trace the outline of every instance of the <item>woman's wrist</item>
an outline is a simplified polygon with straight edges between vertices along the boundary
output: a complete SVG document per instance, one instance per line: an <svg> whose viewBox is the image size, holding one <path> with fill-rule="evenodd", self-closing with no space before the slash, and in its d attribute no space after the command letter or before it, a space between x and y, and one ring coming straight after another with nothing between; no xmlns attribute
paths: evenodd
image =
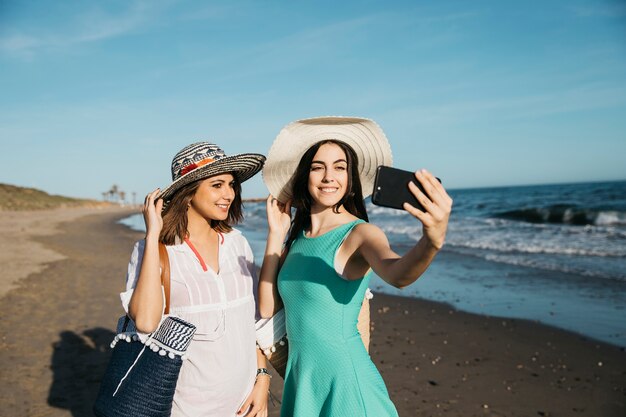
<svg viewBox="0 0 626 417"><path fill-rule="evenodd" d="M267 368L258 368L256 372L255 383L261 381L266 381L268 385L272 376L270 374Z"/></svg>
<svg viewBox="0 0 626 417"><path fill-rule="evenodd" d="M427 250L431 250L437 252L441 250L443 246L443 242L437 243L430 239L427 235L423 235L422 237L416 246L422 245L423 248Z"/></svg>
<svg viewBox="0 0 626 417"><path fill-rule="evenodd" d="M282 245L287 233L286 232L282 230L271 229L269 230L268 231L268 241L271 239L277 241Z"/></svg>
<svg viewBox="0 0 626 417"><path fill-rule="evenodd" d="M269 231L267 236L266 247L266 254L276 254L280 255L282 251L284 242L286 237L286 235L279 232L273 232Z"/></svg>
<svg viewBox="0 0 626 417"><path fill-rule="evenodd" d="M260 377L255 379L254 386L259 388L263 390L264 391L269 390L270 386L270 378L264 377Z"/></svg>
<svg viewBox="0 0 626 417"><path fill-rule="evenodd" d="M150 241L154 241L159 242L160 232L148 230L145 237L146 242Z"/></svg>

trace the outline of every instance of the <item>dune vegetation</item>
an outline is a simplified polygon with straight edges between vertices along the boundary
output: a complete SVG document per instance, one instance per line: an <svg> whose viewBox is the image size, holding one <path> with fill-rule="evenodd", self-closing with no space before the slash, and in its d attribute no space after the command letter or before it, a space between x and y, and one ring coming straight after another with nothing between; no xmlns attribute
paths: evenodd
<svg viewBox="0 0 626 417"><path fill-rule="evenodd" d="M65 207L91 206L110 205L111 203L85 199L79 199L56 195L52 195L38 189L22 187L0 183L0 210L38 210Z"/></svg>

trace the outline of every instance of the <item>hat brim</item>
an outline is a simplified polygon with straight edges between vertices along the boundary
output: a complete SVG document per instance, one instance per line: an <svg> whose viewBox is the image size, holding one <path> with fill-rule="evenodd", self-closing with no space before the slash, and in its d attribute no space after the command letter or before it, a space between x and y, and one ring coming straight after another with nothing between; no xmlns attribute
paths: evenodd
<svg viewBox="0 0 626 417"><path fill-rule="evenodd" d="M158 197L168 202L176 192L182 187L195 181L226 173L232 173L237 179L241 183L251 178L261 170L265 161L265 156L259 154L247 153L227 156L209 164L199 167L177 179L159 193Z"/></svg>
<svg viewBox="0 0 626 417"><path fill-rule="evenodd" d="M370 119L355 117L347 117L329 116L300 120L290 123L282 129L274 141L268 153L267 160L262 172L263 179L271 194L280 201L284 203L292 198L292 181L297 167L304 153L313 145L321 141L332 139L344 142L352 147L358 157L358 169L364 199L372 194L376 170L379 165L392 166L392 152L388 141L380 126Z"/></svg>

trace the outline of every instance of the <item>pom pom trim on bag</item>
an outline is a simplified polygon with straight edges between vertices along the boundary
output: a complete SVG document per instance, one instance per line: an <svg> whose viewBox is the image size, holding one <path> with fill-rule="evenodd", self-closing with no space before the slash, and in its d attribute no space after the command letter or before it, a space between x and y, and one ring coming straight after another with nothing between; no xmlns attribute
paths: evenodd
<svg viewBox="0 0 626 417"><path fill-rule="evenodd" d="M186 351L191 341L196 330L194 325L174 316L165 316L157 330L149 336L147 340L143 341L139 335L132 320L123 318L119 320L124 322L124 324L118 323L118 333L115 337L110 346L112 349L120 341L124 341L128 343L139 341L154 352L158 352L162 356L166 355L173 360L176 355L184 359ZM122 328L125 324L126 329ZM127 331L119 331L123 329Z"/></svg>

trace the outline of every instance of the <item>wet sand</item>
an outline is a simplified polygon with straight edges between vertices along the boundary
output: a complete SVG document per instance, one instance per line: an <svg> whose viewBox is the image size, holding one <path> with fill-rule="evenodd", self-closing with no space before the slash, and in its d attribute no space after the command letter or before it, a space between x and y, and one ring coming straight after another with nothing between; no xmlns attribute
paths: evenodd
<svg viewBox="0 0 626 417"><path fill-rule="evenodd" d="M532 322L486 317L459 312L444 304L376 294L371 307L373 324L371 355L381 372L401 416L556 416L623 417L626 413L626 353L621 349ZM2 256L0 332L0 416L89 416L109 354L115 322L121 311L118 294L123 289L126 266L133 243L142 235L114 222L130 212L92 209L80 212L65 211L2 213L12 221L0 222L0 252L7 251L17 238L24 240L11 254ZM272 392L280 396L282 380L276 376L272 379ZM270 410L273 417L279 414L276 406Z"/></svg>

